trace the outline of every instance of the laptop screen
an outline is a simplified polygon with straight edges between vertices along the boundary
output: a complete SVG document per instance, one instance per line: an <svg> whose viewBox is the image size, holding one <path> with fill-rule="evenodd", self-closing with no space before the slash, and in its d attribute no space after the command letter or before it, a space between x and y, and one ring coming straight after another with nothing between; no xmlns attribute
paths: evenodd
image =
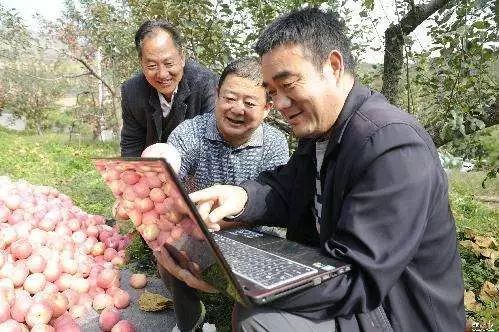
<svg viewBox="0 0 499 332"><path fill-rule="evenodd" d="M97 158L92 161L115 197L120 203L120 208L129 216L135 227L150 248L154 250L163 246L181 266L188 269L195 275L199 277L244 305L249 305L249 299L245 296L218 247L179 180L170 165L161 158Z"/></svg>

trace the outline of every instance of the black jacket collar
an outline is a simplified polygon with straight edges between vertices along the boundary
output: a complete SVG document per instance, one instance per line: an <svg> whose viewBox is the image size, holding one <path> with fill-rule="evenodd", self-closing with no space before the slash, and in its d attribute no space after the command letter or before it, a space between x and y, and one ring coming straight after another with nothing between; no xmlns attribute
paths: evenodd
<svg viewBox="0 0 499 332"><path fill-rule="evenodd" d="M153 111L152 118L153 116L157 136L159 141L161 139L163 130L162 126L163 112L161 108L159 100L158 91L154 87L149 84L144 75L143 78L146 82L150 89L149 98L148 102L151 107L150 111ZM186 67L190 64L190 60L187 60L184 69L184 74L179 84L172 106L170 113L170 116L177 117L181 117L183 114L171 114L180 109L184 109L178 105L184 104L184 102L188 97L191 93L191 89L188 82L185 78L185 71Z"/></svg>
<svg viewBox="0 0 499 332"><path fill-rule="evenodd" d="M350 120L354 114L360 107L371 93L369 89L361 85L356 80L347 97L344 105L336 121L333 126L330 136L328 146L326 150L325 159L333 152L340 143L346 128ZM316 139L302 139L299 143L296 153L310 155L312 158L315 154L315 147Z"/></svg>

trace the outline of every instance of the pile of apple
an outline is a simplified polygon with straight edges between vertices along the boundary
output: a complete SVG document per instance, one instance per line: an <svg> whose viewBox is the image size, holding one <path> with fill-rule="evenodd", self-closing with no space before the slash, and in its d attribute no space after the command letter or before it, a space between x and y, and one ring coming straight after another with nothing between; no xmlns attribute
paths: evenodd
<svg viewBox="0 0 499 332"><path fill-rule="evenodd" d="M101 328L105 331L122 332L135 330L128 321L120 321L118 309L127 307L130 302L130 295L120 288L120 275L118 267L125 263L125 248L129 243L129 237L119 235L116 229L106 225L104 217L88 214L73 204L72 200L67 196L50 187L32 185L25 181L11 181L8 177L0 176L0 332L27 331L81 331L77 321L94 311L102 311L100 315Z"/></svg>
<svg viewBox="0 0 499 332"><path fill-rule="evenodd" d="M152 250L158 249L166 243L175 245L182 236L188 235L198 239L204 239L202 232L194 221L175 183L163 170L161 162L157 161L127 161L116 160L96 163L97 168L117 199L115 217L119 220L132 220L135 227ZM143 151L142 157L161 157L167 160L177 173L180 166L180 157L170 144L159 143L150 146Z"/></svg>

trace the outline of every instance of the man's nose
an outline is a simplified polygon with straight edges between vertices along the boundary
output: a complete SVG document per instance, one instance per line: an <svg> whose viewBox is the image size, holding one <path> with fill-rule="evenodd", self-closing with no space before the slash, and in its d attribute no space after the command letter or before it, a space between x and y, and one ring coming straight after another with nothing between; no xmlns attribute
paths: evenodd
<svg viewBox="0 0 499 332"><path fill-rule="evenodd" d="M245 107L244 102L243 100L238 100L237 102L232 105L231 111L236 114L244 114Z"/></svg>
<svg viewBox="0 0 499 332"><path fill-rule="evenodd" d="M160 65L158 68L157 76L160 78L166 78L171 75L170 74L168 70L164 65Z"/></svg>
<svg viewBox="0 0 499 332"><path fill-rule="evenodd" d="M292 104L292 102L290 98L289 98L285 95L280 93L276 93L272 98L274 106L279 110L283 110L290 107Z"/></svg>

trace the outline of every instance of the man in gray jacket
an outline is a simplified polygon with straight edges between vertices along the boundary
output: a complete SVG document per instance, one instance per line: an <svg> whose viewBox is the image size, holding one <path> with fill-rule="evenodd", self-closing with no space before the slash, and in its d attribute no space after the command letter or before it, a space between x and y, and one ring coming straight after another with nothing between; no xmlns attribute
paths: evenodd
<svg viewBox="0 0 499 332"><path fill-rule="evenodd" d="M215 102L218 77L214 73L193 60L186 59L182 47L182 39L180 34L174 26L166 21L145 21L138 30L135 36L135 43L139 56L142 72L125 82L122 87L122 109L123 127L121 133L121 155L125 157L133 157L140 156L143 150L149 145L160 142L165 142L174 128L184 120L200 114L213 111Z"/></svg>

